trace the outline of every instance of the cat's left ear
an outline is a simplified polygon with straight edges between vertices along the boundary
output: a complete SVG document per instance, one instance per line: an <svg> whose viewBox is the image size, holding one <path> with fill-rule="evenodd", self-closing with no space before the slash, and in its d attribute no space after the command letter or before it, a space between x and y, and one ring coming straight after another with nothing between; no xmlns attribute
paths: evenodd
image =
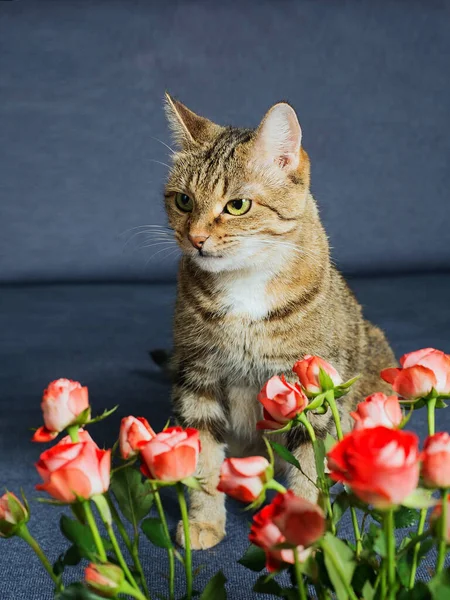
<svg viewBox="0 0 450 600"><path fill-rule="evenodd" d="M298 168L300 161L300 153L302 134L301 128L296 114L293 108L284 101L273 106L266 114L256 132L253 147L253 159L258 162L263 162L267 164L274 164L284 170L291 171Z"/></svg>

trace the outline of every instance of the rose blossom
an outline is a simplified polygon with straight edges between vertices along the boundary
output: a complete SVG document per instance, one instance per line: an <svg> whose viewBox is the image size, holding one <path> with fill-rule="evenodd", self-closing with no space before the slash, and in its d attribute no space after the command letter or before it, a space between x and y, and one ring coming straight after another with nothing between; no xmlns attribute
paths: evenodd
<svg viewBox="0 0 450 600"><path fill-rule="evenodd" d="M382 426L374 428L355 430L345 436L343 440L337 443L328 454L328 466L330 470L330 477L335 481L339 481L349 485L355 494L363 501L380 509L384 509L400 504L417 487L419 476L419 462L418 437L412 433L387 428Z"/></svg>
<svg viewBox="0 0 450 600"><path fill-rule="evenodd" d="M438 394L450 394L450 356L438 350L431 348L426 348L411 353L405 354L400 360L401 368L392 368L386 369L381 372L381 377L386 381L391 384L394 390L403 397L412 400L427 396L431 391L434 388Z"/></svg>
<svg viewBox="0 0 450 600"><path fill-rule="evenodd" d="M126 460L138 454L138 445L142 442L148 441L156 435L146 419L142 417L137 417L129 416L122 419L121 423L119 436L121 457Z"/></svg>
<svg viewBox="0 0 450 600"><path fill-rule="evenodd" d="M88 392L87 387L83 387L79 382L73 381L66 379L59 379L50 383L44 392L41 405L45 426L38 429L33 436L33 441L42 442L50 441L55 438L57 434L73 424L82 412L89 408Z"/></svg>
<svg viewBox="0 0 450 600"><path fill-rule="evenodd" d="M163 481L179 481L194 474L196 469L200 450L199 430L191 428L183 429L177 426L169 428L158 434L146 443L142 442L139 446L143 463L141 470L148 477Z"/></svg>
<svg viewBox="0 0 450 600"><path fill-rule="evenodd" d="M358 404L356 411L349 413L355 421L354 429L372 428L378 426L383 426L393 428L397 428L400 424L403 417L398 397L393 395L388 397L383 393L378 392L368 396L365 401Z"/></svg>
<svg viewBox="0 0 450 600"><path fill-rule="evenodd" d="M89 587L97 592L103 597L111 598L116 596L120 593L122 584L124 580L124 573L120 567L112 563L98 564L90 563L85 570L84 578L86 583Z"/></svg>
<svg viewBox="0 0 450 600"><path fill-rule="evenodd" d="M270 464L265 457L258 456L243 458L230 458L225 460L222 465L220 473L220 480L217 489L238 500L249 503L254 501L261 493L268 479L267 470L270 466Z"/></svg>
<svg viewBox="0 0 450 600"><path fill-rule="evenodd" d="M325 518L323 512L319 506L310 502L304 498L296 496L292 491L288 490L285 494L280 493L273 499L274 510L272 519L274 523L285 537L286 541L296 546L308 547L321 538L325 531Z"/></svg>
<svg viewBox="0 0 450 600"><path fill-rule="evenodd" d="M442 432L428 437L425 442L422 457L422 476L426 485L435 488L450 488L450 434Z"/></svg>
<svg viewBox="0 0 450 600"><path fill-rule="evenodd" d="M320 368L321 369L326 372L333 382L334 386L338 386L342 383L342 379L336 369L322 358L317 356L305 355L303 358L295 363L293 370L298 376L302 386L307 393L316 394L323 391L319 379Z"/></svg>
<svg viewBox="0 0 450 600"><path fill-rule="evenodd" d="M21 524L27 522L29 519L29 514L27 509L20 501L14 493L7 492L2 496L0 498L0 537L12 537L17 531Z"/></svg>
<svg viewBox="0 0 450 600"><path fill-rule="evenodd" d="M258 395L258 399L264 407L264 420L257 422L257 429L270 429L275 430L281 428L303 411L308 404L308 400L298 384L292 385L285 381L284 377L273 376L267 382Z"/></svg>
<svg viewBox="0 0 450 600"><path fill-rule="evenodd" d="M43 478L43 483L36 486L36 489L45 491L57 500L68 503L75 502L77 498L88 499L95 495L108 491L110 480L111 450L100 450L96 444L85 431L81 433L81 442L71 443L67 437L50 449L42 453L36 467L39 474Z"/></svg>
<svg viewBox="0 0 450 600"><path fill-rule="evenodd" d="M286 542L286 538L274 522L273 519L277 509L277 504L275 501L280 494L278 494L270 505L266 506L254 516L249 536L250 542L258 546L264 550L266 554L266 568L272 572L278 570L286 564L295 564L294 551L291 549L280 549L274 548L278 545ZM300 561L304 561L309 556L310 550L300 545L297 549Z"/></svg>

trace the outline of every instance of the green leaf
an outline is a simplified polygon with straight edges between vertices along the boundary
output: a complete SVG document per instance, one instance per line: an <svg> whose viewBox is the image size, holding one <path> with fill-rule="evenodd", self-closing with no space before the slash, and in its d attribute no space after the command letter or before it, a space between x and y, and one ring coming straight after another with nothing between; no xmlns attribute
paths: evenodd
<svg viewBox="0 0 450 600"><path fill-rule="evenodd" d="M432 507L436 505L438 501L432 498L432 491L422 488L418 488L409 495L409 496L402 501L402 506L419 509Z"/></svg>
<svg viewBox="0 0 450 600"><path fill-rule="evenodd" d="M220 571L213 576L207 584L203 592L200 597L200 600L227 600L227 595L225 587L225 584L227 580L222 571Z"/></svg>
<svg viewBox="0 0 450 600"><path fill-rule="evenodd" d="M415 509L404 507L400 507L394 514L394 525L396 529L410 527L417 523L419 519L419 512Z"/></svg>
<svg viewBox="0 0 450 600"><path fill-rule="evenodd" d="M316 468L318 478L321 479L325 476L325 445L323 440L319 438L313 443Z"/></svg>
<svg viewBox="0 0 450 600"><path fill-rule="evenodd" d="M83 585L80 583L75 583L70 585L61 592L57 593L55 596L55 600L102 600L102 598L93 592L89 590Z"/></svg>
<svg viewBox="0 0 450 600"><path fill-rule="evenodd" d="M431 600L432 596L430 592L425 583L418 581L415 585L413 589L407 590L402 590L397 596L397 600ZM440 600L444 600L444 597L443 595ZM445 599L448 600L448 594ZM447 589L447 595L449 590Z"/></svg>
<svg viewBox="0 0 450 600"><path fill-rule="evenodd" d="M265 568L266 559L264 550L255 545L251 544L246 551L242 558L238 560L238 563L251 570L255 572L259 572Z"/></svg>
<svg viewBox="0 0 450 600"><path fill-rule="evenodd" d="M320 386L323 391L327 390L331 390L335 387L333 381L326 371L323 368L319 367L319 380Z"/></svg>
<svg viewBox="0 0 450 600"><path fill-rule="evenodd" d="M374 539L373 550L377 553L384 558L387 556L387 547L386 538L384 532L381 528L377 528L377 531Z"/></svg>
<svg viewBox="0 0 450 600"><path fill-rule="evenodd" d="M77 565L81 561L82 557L76 545L72 545L66 552L60 555L56 561L53 566L53 571L57 576L63 573L65 566L73 566Z"/></svg>
<svg viewBox="0 0 450 600"><path fill-rule="evenodd" d="M111 483L111 488L114 495L125 518L136 527L138 523L148 514L153 503L154 498L152 492L150 482L147 480L143 481L140 472L131 467L114 473Z"/></svg>
<svg viewBox="0 0 450 600"><path fill-rule="evenodd" d="M99 422L105 419L112 414L118 409L119 405L117 405L111 409L107 410L106 410L100 415L90 420L85 424L88 425Z"/></svg>
<svg viewBox="0 0 450 600"><path fill-rule="evenodd" d="M448 600L450 596L450 570L446 568L446 570L437 575L435 575L428 585L433 600Z"/></svg>
<svg viewBox="0 0 450 600"><path fill-rule="evenodd" d="M267 594L279 597L283 597L283 591L280 585L272 578L263 575L258 578L253 588L253 591L258 593Z"/></svg>
<svg viewBox="0 0 450 600"><path fill-rule="evenodd" d="M333 447L337 444L337 440L329 433L327 433L324 441L325 453L328 454Z"/></svg>
<svg viewBox="0 0 450 600"><path fill-rule="evenodd" d="M370 589L374 583L376 579L377 574L372 566L367 563L362 562L357 565L352 578L352 588L355 592L358 597L362 596L365 599L370 596L370 590L367 597L363 591L366 587ZM372 587L372 598L375 592Z"/></svg>
<svg viewBox="0 0 450 600"><path fill-rule="evenodd" d="M369 581L366 581L361 591L362 597L365 600L373 600L373 599L375 595L375 591L372 585Z"/></svg>
<svg viewBox="0 0 450 600"><path fill-rule="evenodd" d="M170 548L173 546L172 542L165 533L161 520L158 518L147 518L141 523L141 528L146 537L156 546L162 548Z"/></svg>
<svg viewBox="0 0 450 600"><path fill-rule="evenodd" d="M200 491L204 491L204 490L201 483L196 477L192 476L187 478L186 478L181 481L184 485L192 489Z"/></svg>
<svg viewBox="0 0 450 600"><path fill-rule="evenodd" d="M300 470L301 469L299 461L297 460L289 450L279 443L270 441L271 446L275 452L279 456L287 462L295 467Z"/></svg>
<svg viewBox="0 0 450 600"><path fill-rule="evenodd" d="M62 514L60 521L60 527L61 531L66 538L76 546L81 556L90 560L94 559L96 557L97 553L95 542L89 527ZM112 549L112 546L109 540L102 538L106 550Z"/></svg>
<svg viewBox="0 0 450 600"><path fill-rule="evenodd" d="M348 595L342 582L341 576L336 567L335 563L339 564L340 570L348 583L351 582L356 565L354 557L354 553L345 542L335 537L329 531L324 536L325 546L325 563L328 574L335 590L337 599L340 600L348 600ZM333 558L329 556L331 551Z"/></svg>
<svg viewBox="0 0 450 600"><path fill-rule="evenodd" d="M338 524L344 514L348 508L350 503L348 494L343 490L336 498L332 505L332 516L334 524Z"/></svg>

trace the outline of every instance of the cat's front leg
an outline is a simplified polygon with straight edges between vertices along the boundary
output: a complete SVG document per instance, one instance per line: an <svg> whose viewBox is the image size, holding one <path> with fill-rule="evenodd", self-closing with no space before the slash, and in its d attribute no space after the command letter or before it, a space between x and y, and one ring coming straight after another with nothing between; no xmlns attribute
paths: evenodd
<svg viewBox="0 0 450 600"><path fill-rule="evenodd" d="M298 468L291 465L287 465L287 472L288 486L296 495L304 498L312 502L316 503L318 499L319 491L316 485L317 475L313 445L301 427L297 427L289 432L286 437L285 444L298 461L301 468L301 472Z"/></svg>
<svg viewBox="0 0 450 600"><path fill-rule="evenodd" d="M225 457L224 433L226 428L225 414L219 401L215 400L213 396L205 392L201 393L190 392L176 386L174 390L174 404L177 421L184 427L194 427L200 431L201 450L195 475L199 478L205 491L189 490L189 515L191 548L196 549L206 549L217 545L225 536L226 513L225 508L225 495L217 490L221 465ZM184 532L181 520L177 529L177 542L184 547Z"/></svg>

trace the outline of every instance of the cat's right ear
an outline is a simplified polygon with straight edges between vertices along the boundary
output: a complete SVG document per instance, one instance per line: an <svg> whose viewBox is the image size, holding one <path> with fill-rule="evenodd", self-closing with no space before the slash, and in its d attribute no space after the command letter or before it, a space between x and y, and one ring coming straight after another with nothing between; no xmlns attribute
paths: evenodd
<svg viewBox="0 0 450 600"><path fill-rule="evenodd" d="M180 102L171 97L166 91L165 112L175 141L182 149L205 144L212 140L223 128L203 117L196 114Z"/></svg>

